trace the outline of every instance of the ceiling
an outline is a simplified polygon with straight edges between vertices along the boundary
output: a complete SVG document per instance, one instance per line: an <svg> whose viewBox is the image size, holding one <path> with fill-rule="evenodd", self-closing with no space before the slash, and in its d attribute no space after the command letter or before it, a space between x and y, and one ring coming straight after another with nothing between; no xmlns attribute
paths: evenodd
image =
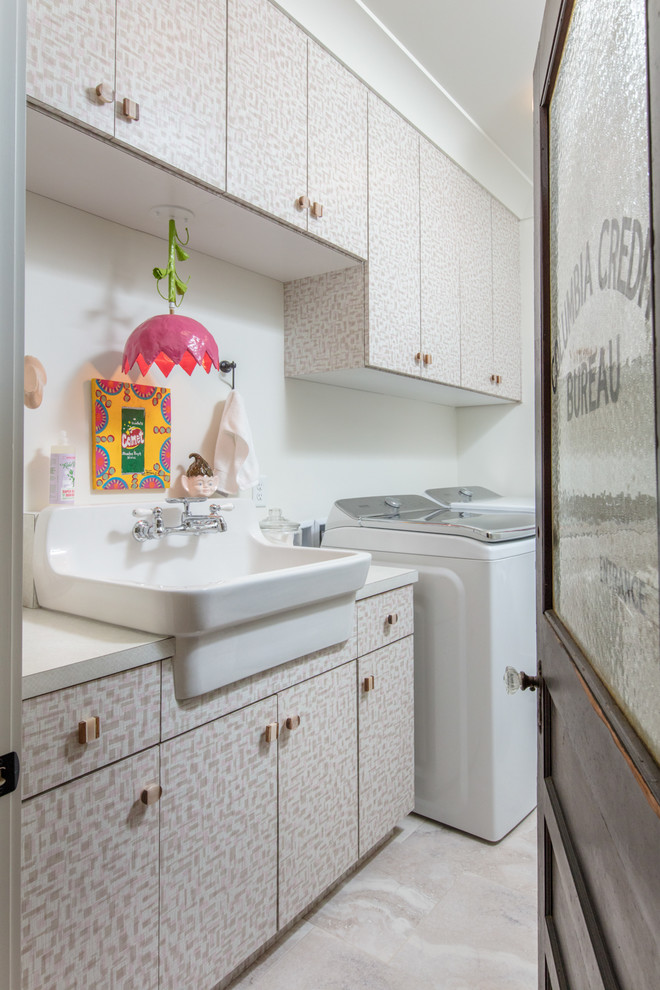
<svg viewBox="0 0 660 990"><path fill-rule="evenodd" d="M394 0L356 0L365 10L382 23L425 69L530 180L532 176L533 120L532 76L542 19L546 0Z"/></svg>

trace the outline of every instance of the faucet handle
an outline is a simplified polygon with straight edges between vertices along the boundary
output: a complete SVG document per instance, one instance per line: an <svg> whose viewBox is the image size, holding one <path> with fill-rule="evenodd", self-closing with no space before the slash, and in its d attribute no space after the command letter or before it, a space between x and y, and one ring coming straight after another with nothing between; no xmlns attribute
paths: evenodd
<svg viewBox="0 0 660 990"><path fill-rule="evenodd" d="M169 497L164 500L168 503L183 504L186 506L190 503L197 502L204 502L208 500L206 496L186 496L184 497Z"/></svg>
<svg viewBox="0 0 660 990"><path fill-rule="evenodd" d="M134 507L132 511L132 516L139 518L147 518L158 515L162 515L162 509L159 505L155 507L148 507L142 508L138 507Z"/></svg>

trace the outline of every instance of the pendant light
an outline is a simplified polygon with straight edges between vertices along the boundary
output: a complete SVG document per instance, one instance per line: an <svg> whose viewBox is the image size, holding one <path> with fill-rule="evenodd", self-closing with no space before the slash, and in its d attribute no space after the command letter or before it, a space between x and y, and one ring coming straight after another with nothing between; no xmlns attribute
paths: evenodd
<svg viewBox="0 0 660 990"><path fill-rule="evenodd" d="M211 333L198 321L174 312L186 292L187 284L180 279L176 271L176 260L185 261L190 256L184 249L188 243L189 235L187 228L185 243L178 235L174 218L169 219L169 248L167 269L153 268L153 274L157 281L157 291L169 304L169 313L156 315L146 320L133 331L126 342L122 359L122 370L126 375L136 362L141 374L145 376L153 362L167 378L174 365L180 365L189 376L197 365L209 373L212 366L219 370L219 357L217 345ZM168 291L166 296L160 291L160 281L167 279Z"/></svg>

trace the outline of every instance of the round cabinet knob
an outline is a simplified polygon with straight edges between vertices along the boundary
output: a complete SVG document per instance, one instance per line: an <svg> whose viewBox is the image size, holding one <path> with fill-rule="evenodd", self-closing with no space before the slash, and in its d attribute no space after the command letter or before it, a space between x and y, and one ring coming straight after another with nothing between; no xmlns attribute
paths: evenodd
<svg viewBox="0 0 660 990"><path fill-rule="evenodd" d="M500 375L492 374L490 377L490 381L495 384L501 384L502 380L502 376Z"/></svg>
<svg viewBox="0 0 660 990"><path fill-rule="evenodd" d="M311 204L308 195L301 195L296 201L296 205L299 210L309 209Z"/></svg>
<svg viewBox="0 0 660 990"><path fill-rule="evenodd" d="M386 622L387 625L393 626L397 624L399 620L398 613L392 613L387 615Z"/></svg>
<svg viewBox="0 0 660 990"><path fill-rule="evenodd" d="M114 91L110 85L104 82L101 82L96 86L95 91L100 103L105 103L105 104L113 102L114 98Z"/></svg>
<svg viewBox="0 0 660 990"><path fill-rule="evenodd" d="M511 666L507 666L504 675L504 680L508 694L513 694L520 690L529 690L534 691L541 685L538 676L532 676L528 675L523 671L518 671Z"/></svg>
<svg viewBox="0 0 660 990"><path fill-rule="evenodd" d="M299 727L300 723L300 715L294 715L286 718L285 722L286 728L290 730L294 730Z"/></svg>
<svg viewBox="0 0 660 990"><path fill-rule="evenodd" d="M147 806L157 803L162 795L162 787L158 784L153 783L147 786L141 791L140 799L143 804Z"/></svg>
<svg viewBox="0 0 660 990"><path fill-rule="evenodd" d="M415 362L419 364L422 360L422 356L421 352L417 352L415 355Z"/></svg>

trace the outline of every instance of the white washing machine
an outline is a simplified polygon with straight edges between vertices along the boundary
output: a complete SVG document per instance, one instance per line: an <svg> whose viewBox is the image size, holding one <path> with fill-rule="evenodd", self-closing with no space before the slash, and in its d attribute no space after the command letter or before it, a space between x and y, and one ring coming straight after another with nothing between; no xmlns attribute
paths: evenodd
<svg viewBox="0 0 660 990"><path fill-rule="evenodd" d="M536 672L535 623L535 518L531 501L503 499L484 488L429 489L432 498L416 495L381 496L338 500L329 514L322 545L370 551L375 562L416 568L420 579L414 586L415 626L415 737L416 759L415 812L489 841L499 841L536 806L537 693L531 692L507 693L503 676L508 665L532 675Z"/></svg>

